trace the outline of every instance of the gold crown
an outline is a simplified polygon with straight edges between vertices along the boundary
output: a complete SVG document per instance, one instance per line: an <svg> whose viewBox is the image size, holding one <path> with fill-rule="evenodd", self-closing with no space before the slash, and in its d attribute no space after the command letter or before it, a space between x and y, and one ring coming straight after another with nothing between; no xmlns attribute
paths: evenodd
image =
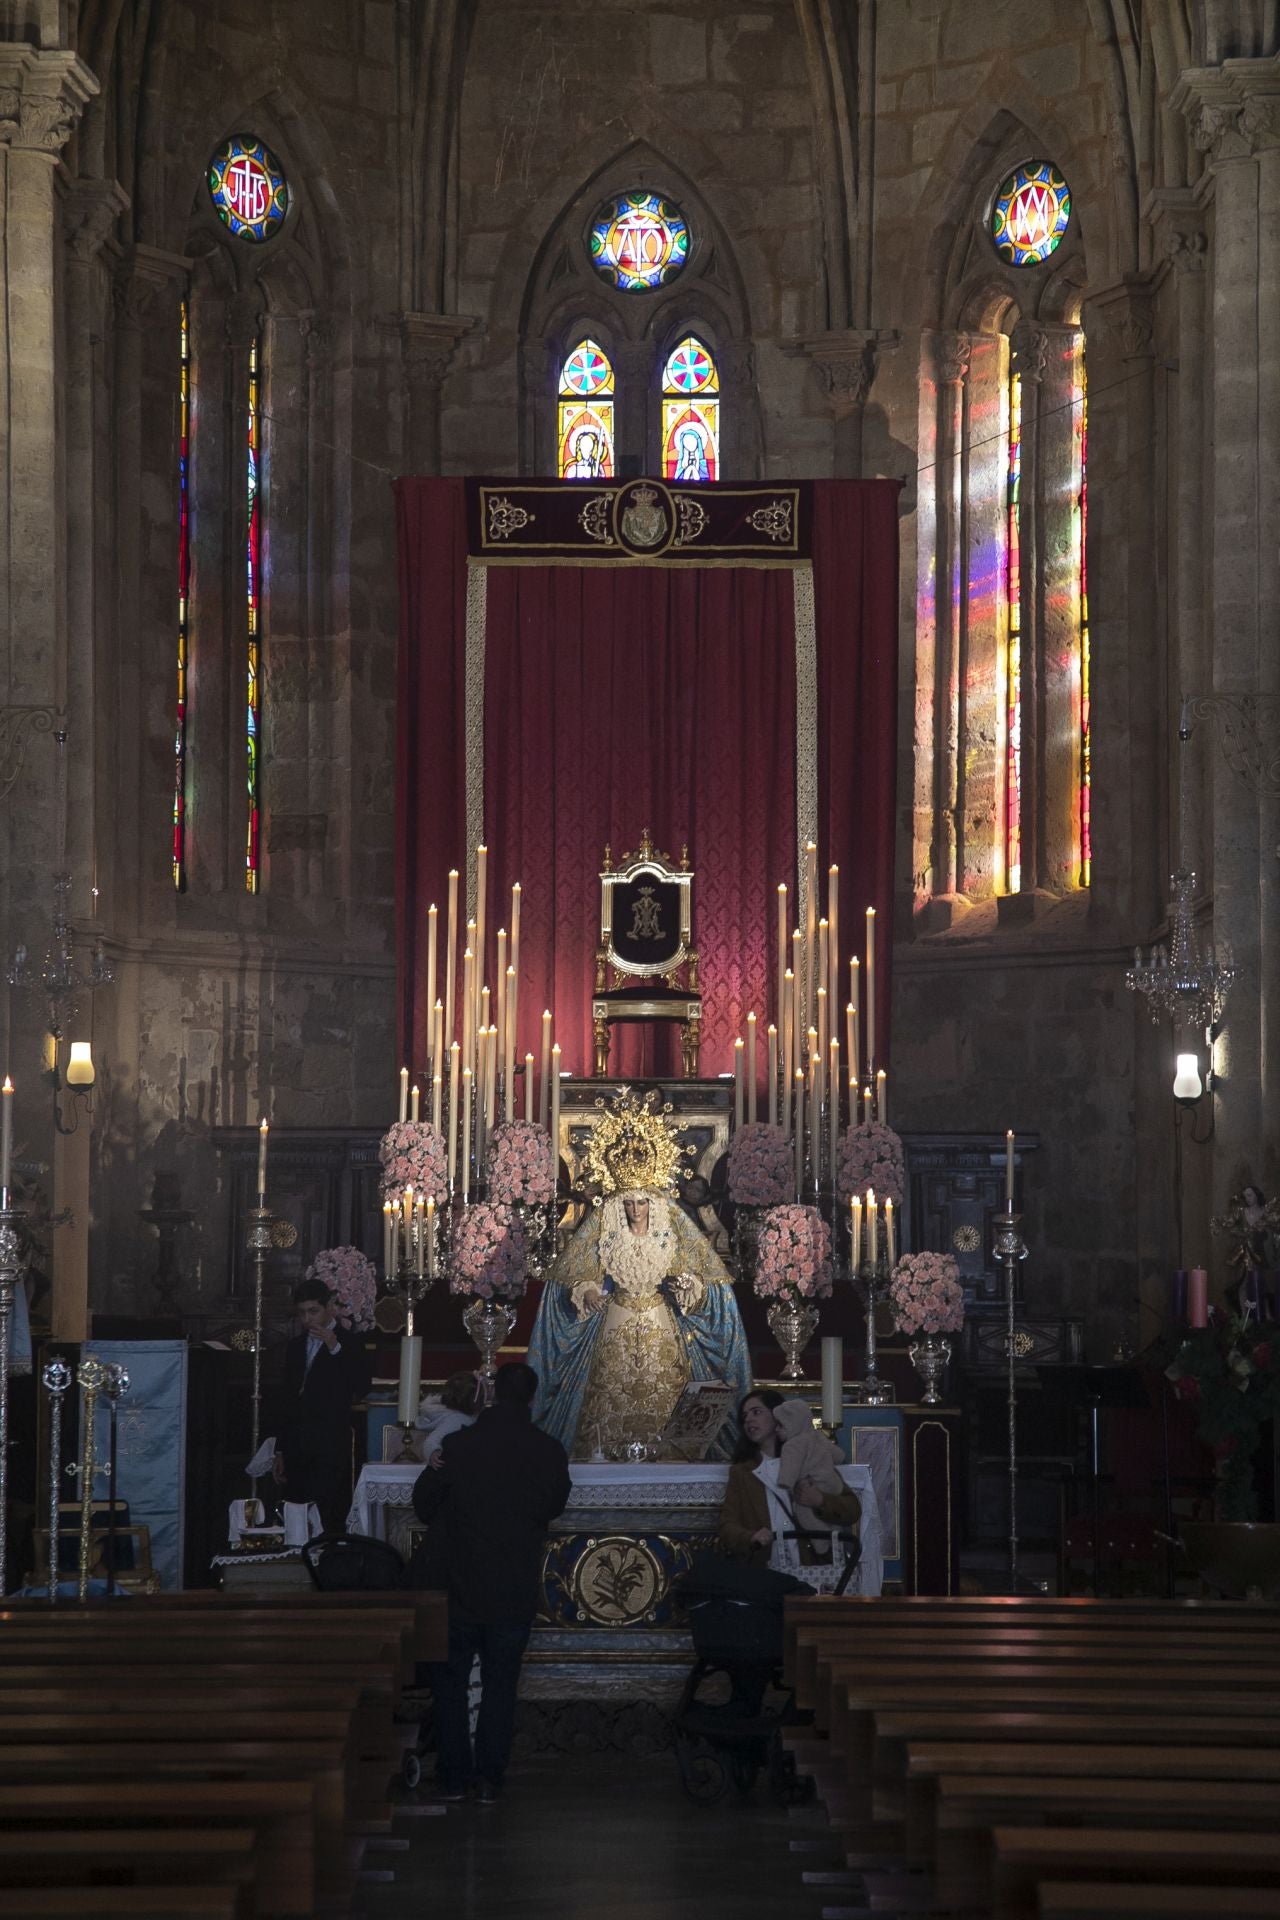
<svg viewBox="0 0 1280 1920"><path fill-rule="evenodd" d="M653 1094L639 1098L625 1087L615 1096L611 1107L592 1129L584 1160L589 1183L603 1192L665 1191L673 1186L682 1155L674 1129L665 1116L673 1111L669 1103L659 1111L651 1102L658 1097ZM604 1109L603 1099L596 1104ZM691 1146L682 1151L693 1153Z"/></svg>

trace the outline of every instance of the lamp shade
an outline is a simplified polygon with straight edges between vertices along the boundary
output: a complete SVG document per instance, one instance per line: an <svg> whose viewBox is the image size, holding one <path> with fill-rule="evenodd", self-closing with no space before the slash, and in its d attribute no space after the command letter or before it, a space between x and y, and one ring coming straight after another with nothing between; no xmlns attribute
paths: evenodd
<svg viewBox="0 0 1280 1920"><path fill-rule="evenodd" d="M1196 1053L1178 1053L1173 1089L1174 1098L1182 1100L1196 1100L1201 1096L1203 1089Z"/></svg>
<svg viewBox="0 0 1280 1920"><path fill-rule="evenodd" d="M90 1043L86 1041L71 1043L70 1052L65 1078L68 1085L80 1087L92 1087L95 1079L95 1070L92 1060Z"/></svg>

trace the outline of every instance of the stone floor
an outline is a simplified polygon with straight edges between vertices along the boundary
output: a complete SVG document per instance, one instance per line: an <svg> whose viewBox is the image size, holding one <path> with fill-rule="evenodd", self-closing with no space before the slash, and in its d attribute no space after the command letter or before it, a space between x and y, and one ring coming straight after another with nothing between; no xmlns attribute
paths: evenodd
<svg viewBox="0 0 1280 1920"><path fill-rule="evenodd" d="M370 1866L395 1866L395 1885L362 1887L355 1907L362 1920L391 1920L437 1913L451 1920L679 1920L818 1920L823 1902L821 1890L802 1886L801 1872L817 1862L792 1849L792 1842L819 1834L823 1821L810 1809L786 1812L760 1787L747 1801L733 1797L703 1809L683 1795L670 1753L641 1759L612 1755L542 1757L513 1765L501 1802L490 1810L456 1805L439 1817L397 1821L397 1833L413 1833L409 1852L369 1858Z"/></svg>

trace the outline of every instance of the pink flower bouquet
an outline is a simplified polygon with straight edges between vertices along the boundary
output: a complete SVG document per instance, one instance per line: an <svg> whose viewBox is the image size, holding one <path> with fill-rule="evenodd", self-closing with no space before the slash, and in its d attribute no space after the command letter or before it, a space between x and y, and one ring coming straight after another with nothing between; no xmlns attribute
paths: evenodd
<svg viewBox="0 0 1280 1920"><path fill-rule="evenodd" d="M904 1204L906 1191L905 1155L901 1138L891 1129L877 1122L868 1122L847 1130L840 1138L837 1168L837 1197L845 1208L853 1196L864 1196L869 1189L874 1191L878 1202L891 1199L896 1210Z"/></svg>
<svg viewBox="0 0 1280 1920"><path fill-rule="evenodd" d="M488 1192L494 1201L505 1206L520 1203L531 1206L549 1205L556 1195L551 1145L547 1131L533 1122L517 1120L497 1126L490 1138L487 1157Z"/></svg>
<svg viewBox="0 0 1280 1920"><path fill-rule="evenodd" d="M447 1198L447 1164L443 1135L428 1122L399 1122L390 1127L380 1143L379 1156L382 1167L381 1190L383 1199L398 1199L409 1185L415 1193L433 1197L439 1205Z"/></svg>
<svg viewBox="0 0 1280 1920"><path fill-rule="evenodd" d="M962 1328L964 1319L964 1300L957 1263L951 1255L931 1252L902 1255L895 1268L890 1283L888 1297L896 1329L906 1335L958 1333Z"/></svg>
<svg viewBox="0 0 1280 1920"><path fill-rule="evenodd" d="M760 1299L815 1299L828 1297L832 1289L831 1235L829 1227L815 1207L793 1204L773 1206L765 1214L759 1233L754 1289Z"/></svg>
<svg viewBox="0 0 1280 1920"><path fill-rule="evenodd" d="M341 1324L362 1332L370 1331L374 1324L373 1313L376 1291L376 1271L372 1262L357 1248L346 1245L319 1252L306 1271L306 1279L321 1282L331 1290L336 1318Z"/></svg>
<svg viewBox="0 0 1280 1920"><path fill-rule="evenodd" d="M526 1272L526 1252L523 1225L511 1206L484 1202L462 1208L460 1221L454 1233L450 1291L482 1298L517 1299L524 1291Z"/></svg>
<svg viewBox="0 0 1280 1920"><path fill-rule="evenodd" d="M727 1167L728 1196L736 1205L772 1207L785 1203L794 1189L794 1158L787 1139L778 1127L764 1123L754 1123L736 1129L729 1148Z"/></svg>

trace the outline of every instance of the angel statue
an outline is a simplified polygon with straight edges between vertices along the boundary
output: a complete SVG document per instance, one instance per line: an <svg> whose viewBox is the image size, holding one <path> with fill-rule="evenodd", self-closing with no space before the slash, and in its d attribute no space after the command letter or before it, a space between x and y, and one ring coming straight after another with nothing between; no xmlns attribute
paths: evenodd
<svg viewBox="0 0 1280 1920"><path fill-rule="evenodd" d="M548 1272L529 1346L529 1361L540 1377L534 1420L563 1443L574 1458L622 1458L630 1448L650 1448L663 1431L688 1381L721 1381L732 1386L735 1403L750 1391L752 1377L746 1339L729 1274L704 1235L669 1195L681 1152L664 1117L625 1091L595 1128L587 1155L588 1178L603 1194Z"/></svg>

